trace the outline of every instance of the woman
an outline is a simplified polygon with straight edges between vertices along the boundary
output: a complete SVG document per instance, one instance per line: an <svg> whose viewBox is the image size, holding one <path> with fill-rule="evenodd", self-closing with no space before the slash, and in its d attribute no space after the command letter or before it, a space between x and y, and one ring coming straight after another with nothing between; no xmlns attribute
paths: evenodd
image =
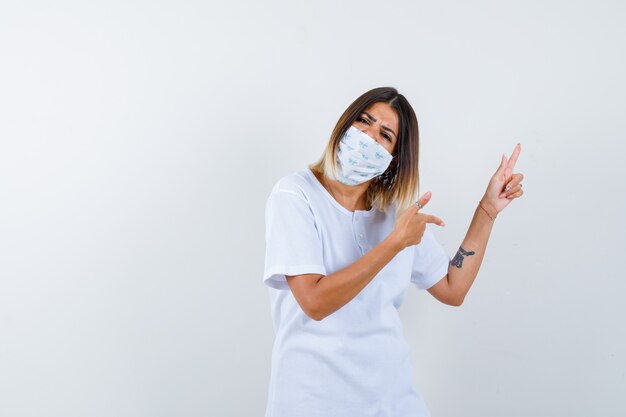
<svg viewBox="0 0 626 417"><path fill-rule="evenodd" d="M522 174L511 173L521 149L518 143L508 161L504 156L477 207L466 236L452 261L436 240L427 223L445 226L441 218L421 212L432 196L428 191L417 202L419 177L418 170L419 140L417 119L408 101L393 88L377 88L365 93L350 105L339 120L320 160L307 168L283 177L274 185L266 204L266 251L264 281L269 288L273 323L276 331L266 417L413 417L430 416L429 410L414 386L408 344L405 340L398 312L410 283L427 290L440 302L460 307L478 272L495 218L512 200L522 195Z"/></svg>

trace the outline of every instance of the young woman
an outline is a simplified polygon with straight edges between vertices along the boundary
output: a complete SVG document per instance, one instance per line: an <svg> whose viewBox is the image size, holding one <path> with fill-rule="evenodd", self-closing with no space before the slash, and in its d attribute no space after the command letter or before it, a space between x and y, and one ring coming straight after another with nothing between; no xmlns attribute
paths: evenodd
<svg viewBox="0 0 626 417"><path fill-rule="evenodd" d="M454 258L450 259L431 231L428 223L445 226L441 218L421 212L432 196L428 191L417 202L419 178L418 168L419 140L417 119L408 101L393 88L377 88L363 94L347 108L339 120L319 161L304 169L283 177L274 184L266 204L266 251L264 281L268 287L276 336L273 353L266 417L421 417L431 415L414 385L408 345L404 337L398 311L411 282L447 305L460 306L477 275L496 215L522 194L522 173L512 173L521 148L518 143L508 161L504 155L476 208L469 229Z"/></svg>

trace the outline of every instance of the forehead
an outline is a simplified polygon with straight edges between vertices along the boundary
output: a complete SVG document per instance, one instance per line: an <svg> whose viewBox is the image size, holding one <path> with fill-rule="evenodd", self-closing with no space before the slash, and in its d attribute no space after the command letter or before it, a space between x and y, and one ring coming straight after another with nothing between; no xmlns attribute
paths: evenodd
<svg viewBox="0 0 626 417"><path fill-rule="evenodd" d="M365 109L366 113L367 112L375 118L381 121L383 125L385 125L393 129L397 132L398 124L398 117L396 112L389 104L382 102L376 102Z"/></svg>

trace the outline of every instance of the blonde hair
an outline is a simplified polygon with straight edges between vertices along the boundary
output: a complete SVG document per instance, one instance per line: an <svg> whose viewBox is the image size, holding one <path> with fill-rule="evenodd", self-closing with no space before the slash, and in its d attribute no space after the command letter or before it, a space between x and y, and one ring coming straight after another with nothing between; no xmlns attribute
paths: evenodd
<svg viewBox="0 0 626 417"><path fill-rule="evenodd" d="M380 87L368 91L355 100L344 112L334 128L329 141L319 160L307 166L312 170L325 175L332 179L338 178L337 152L341 138L354 121L360 116L362 112L376 102L383 102L388 104L396 111L399 121L398 135L393 159L386 171L373 179L366 192L366 199L368 203L384 213L390 205L396 205L396 215L413 205L419 196L419 136L417 118L412 108L404 96L398 93L396 89L391 87Z"/></svg>

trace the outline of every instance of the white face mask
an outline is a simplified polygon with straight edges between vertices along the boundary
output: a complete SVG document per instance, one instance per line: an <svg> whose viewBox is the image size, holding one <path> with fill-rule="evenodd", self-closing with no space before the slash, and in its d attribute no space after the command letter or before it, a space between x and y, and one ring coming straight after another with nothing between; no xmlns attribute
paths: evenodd
<svg viewBox="0 0 626 417"><path fill-rule="evenodd" d="M385 172L393 158L393 157L385 148L372 138L354 126L350 126L340 141L339 148L337 153L338 171L338 176L337 180L346 185L354 186L360 184L380 175Z"/></svg>

